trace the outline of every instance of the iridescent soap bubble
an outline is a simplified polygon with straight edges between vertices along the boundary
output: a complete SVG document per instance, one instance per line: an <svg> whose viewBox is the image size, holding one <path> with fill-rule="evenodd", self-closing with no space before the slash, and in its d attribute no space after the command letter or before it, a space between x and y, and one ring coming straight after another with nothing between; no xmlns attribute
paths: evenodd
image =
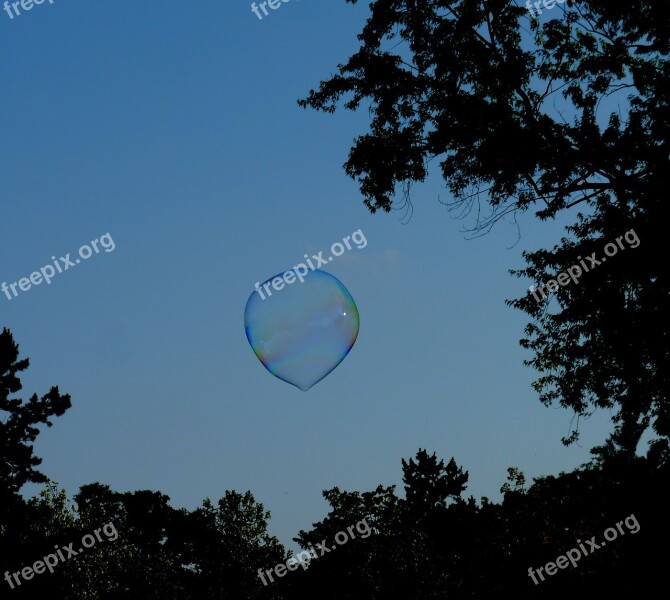
<svg viewBox="0 0 670 600"><path fill-rule="evenodd" d="M321 270L315 270L302 277L302 281L283 273L267 280L252 293L247 302L245 312L245 329L248 340L255 354L268 371L277 377L305 391L325 377L337 367L347 355L355 343L359 329L359 314L354 300L344 285L335 277ZM270 285L274 281L279 291Z"/></svg>

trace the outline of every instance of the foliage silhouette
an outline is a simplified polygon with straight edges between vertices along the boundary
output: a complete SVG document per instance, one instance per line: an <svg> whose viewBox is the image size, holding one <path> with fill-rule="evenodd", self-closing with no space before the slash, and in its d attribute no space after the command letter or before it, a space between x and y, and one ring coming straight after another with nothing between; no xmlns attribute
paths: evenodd
<svg viewBox="0 0 670 600"><path fill-rule="evenodd" d="M669 81L670 5L666 0L643 0L635 4L605 0L579 0L554 7L539 19L531 18L528 9L509 0L379 0L371 3L371 15L359 36L361 48L298 104L331 113L342 103L348 109L368 108L372 118L369 132L355 139L344 170L358 182L366 205L372 212L391 210L399 191L407 202L411 185L427 178L429 162L435 160L454 199L453 208L481 215L481 202L487 202L490 212L474 226L482 234L505 215L533 210L539 219L568 218L567 236L553 248L524 253L528 268L512 272L542 285L595 252L602 258L604 246L631 229L643 240L640 249L624 251L597 270L584 274L579 283L557 288L556 303L537 302L530 293L508 302L533 318L521 343L534 354L527 362L541 374L534 385L543 403L572 409L578 421L600 408L614 411L612 440L620 450L633 454L644 432L651 426L659 441L670 437L670 384L667 365L670 354L670 286L662 248L670 169ZM577 428L563 440L567 445L578 440Z"/></svg>

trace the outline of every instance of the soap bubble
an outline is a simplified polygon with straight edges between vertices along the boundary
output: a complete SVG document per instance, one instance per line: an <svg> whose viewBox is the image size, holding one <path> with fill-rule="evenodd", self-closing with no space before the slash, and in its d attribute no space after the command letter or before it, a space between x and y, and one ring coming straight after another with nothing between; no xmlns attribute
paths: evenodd
<svg viewBox="0 0 670 600"><path fill-rule="evenodd" d="M353 298L343 284L335 277L321 270L316 270L296 279L292 270L269 279L252 293L247 302L245 312L245 329L248 340L255 354L269 372L275 376L305 391L325 377L339 365L353 347L359 331L359 313Z"/></svg>

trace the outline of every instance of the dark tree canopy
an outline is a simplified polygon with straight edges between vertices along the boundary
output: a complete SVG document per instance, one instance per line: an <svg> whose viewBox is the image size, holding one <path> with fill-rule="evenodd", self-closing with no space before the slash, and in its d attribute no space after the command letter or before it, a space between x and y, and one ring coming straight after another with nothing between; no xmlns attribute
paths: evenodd
<svg viewBox="0 0 670 600"><path fill-rule="evenodd" d="M602 0L574 1L571 8L555 7L548 22L531 19L527 8L508 0L380 0L371 3L371 15L359 38L362 48L299 104L332 113L344 97L346 107L353 110L369 103L372 117L370 132L356 139L345 167L349 175L359 180L366 203L371 210L390 210L398 184L422 181L427 173L427 162L435 157L454 197L462 202L486 193L492 206L522 209L539 205L543 219L566 207L609 195L613 201L626 202L630 195L655 191L668 159L667 53L670 36L670 8L666 0L647 0L636 3ZM626 113L598 114L599 104L612 93L628 104Z"/></svg>
<svg viewBox="0 0 670 600"><path fill-rule="evenodd" d="M368 538L356 540L316 560L306 573L297 572L289 597L301 600L318 596L326 600L402 598L408 600L508 597L547 599L641 596L655 588L664 577L656 570L663 563L663 552L658 552L659 530L667 531L670 523L658 493L664 486L669 471L667 458L653 465L647 458L607 458L569 473L539 478L526 487L524 475L517 469L509 468L509 482L503 486L504 500L499 503L460 498L467 476L452 457L447 463L421 449L414 458L402 461L405 478L405 499L396 496L394 487L379 486L371 492L349 492L334 488L323 493L330 506L329 515L295 538L304 549L323 540L331 541L337 532L365 517L375 532ZM576 544L576 540L601 539L603 530L633 513L640 529L622 536L616 542L588 557L578 568L562 571L537 586L529 577L528 568L546 564Z"/></svg>

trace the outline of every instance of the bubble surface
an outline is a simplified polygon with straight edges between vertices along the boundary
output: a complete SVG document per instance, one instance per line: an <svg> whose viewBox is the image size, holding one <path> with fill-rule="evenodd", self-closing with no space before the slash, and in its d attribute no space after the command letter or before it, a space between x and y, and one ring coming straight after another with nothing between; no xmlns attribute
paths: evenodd
<svg viewBox="0 0 670 600"><path fill-rule="evenodd" d="M260 285L261 293L254 291L247 301L245 312L245 332L252 349L265 368L276 377L306 391L333 371L347 355L355 343L359 330L359 313L351 294L337 278L321 270L315 270L305 275L303 283L296 279L290 284L284 283L283 287L277 282L278 291L269 284L285 274L281 273Z"/></svg>

